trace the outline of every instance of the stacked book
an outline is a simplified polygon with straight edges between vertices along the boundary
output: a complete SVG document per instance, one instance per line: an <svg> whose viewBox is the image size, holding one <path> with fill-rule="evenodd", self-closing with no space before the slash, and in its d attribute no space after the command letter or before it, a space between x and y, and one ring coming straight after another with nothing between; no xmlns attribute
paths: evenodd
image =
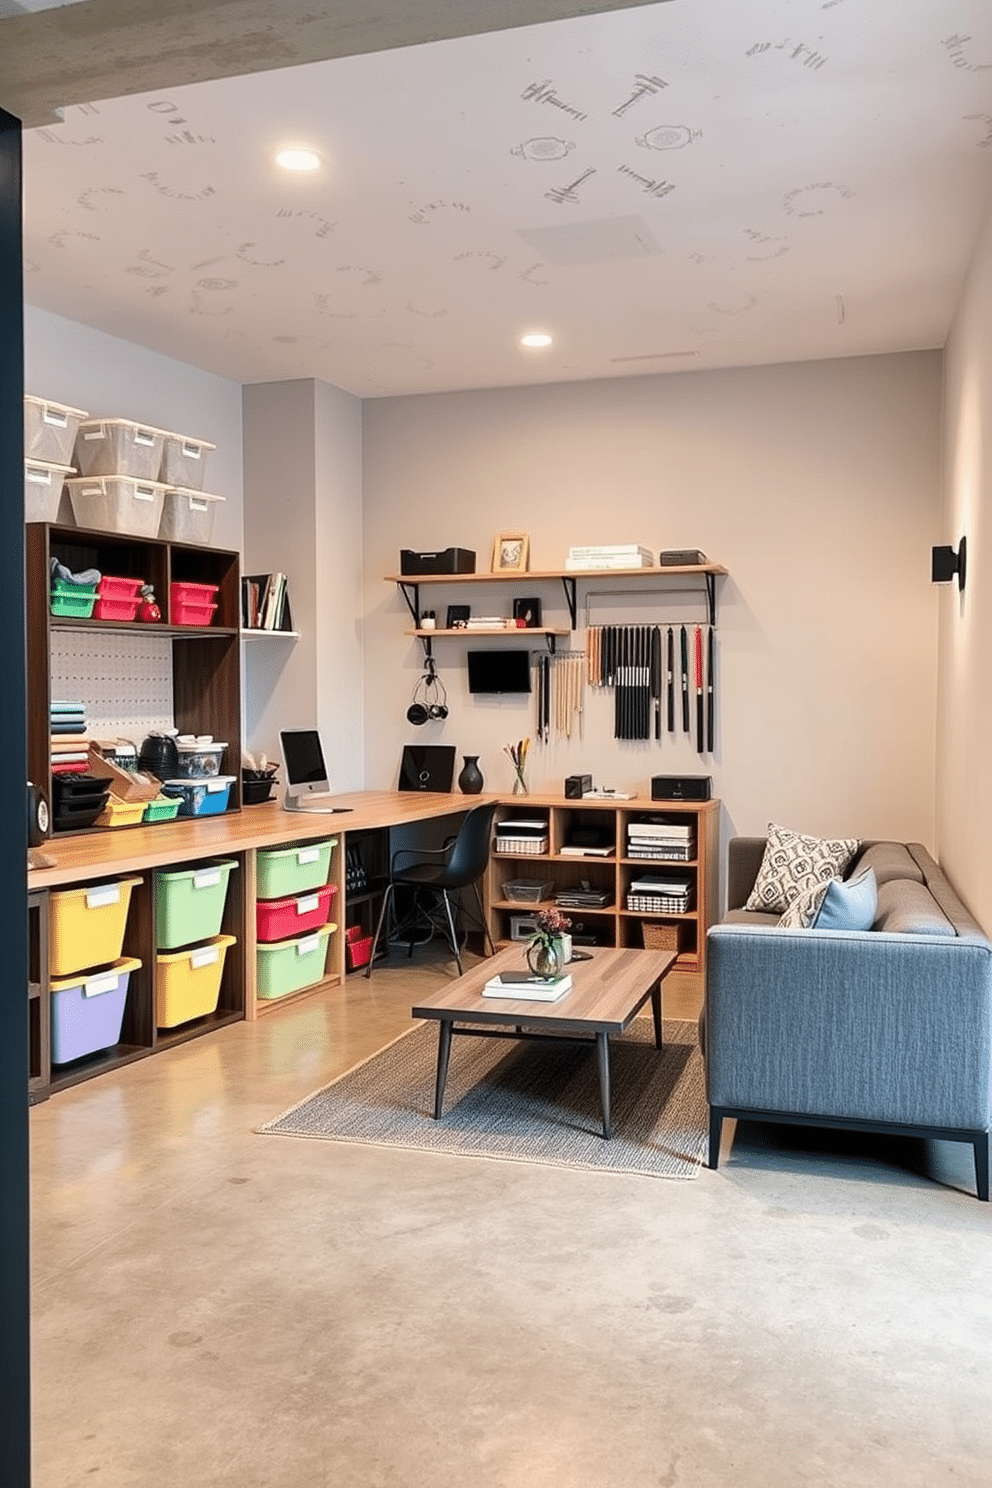
<svg viewBox="0 0 992 1488"><path fill-rule="evenodd" d="M570 547L566 561L566 570L605 569L625 569L654 566L653 550L635 544L615 545L584 546Z"/></svg>
<svg viewBox="0 0 992 1488"><path fill-rule="evenodd" d="M627 896L627 910L651 913L683 913L688 912L692 881L671 875L647 875L632 880Z"/></svg>
<svg viewBox="0 0 992 1488"><path fill-rule="evenodd" d="M465 629L470 630L480 630L503 629L507 626L504 618L499 616L491 617L482 616L474 617L470 616L465 623Z"/></svg>
<svg viewBox="0 0 992 1488"><path fill-rule="evenodd" d="M649 859L688 862L692 860L695 854L694 824L690 822L682 823L667 822L659 818L628 822L627 847L627 857L634 859Z"/></svg>
<svg viewBox="0 0 992 1488"><path fill-rule="evenodd" d="M87 772L89 743L86 731L87 725L85 706L82 702L53 700L50 705L50 766L53 774L83 774Z"/></svg>
<svg viewBox="0 0 992 1488"><path fill-rule="evenodd" d="M511 854L535 855L547 853L549 842L549 829L547 819L521 819L504 820L497 823L496 852Z"/></svg>
<svg viewBox="0 0 992 1488"><path fill-rule="evenodd" d="M559 889L555 896L555 902L558 908L579 909L593 909L607 907L612 901L609 891L584 887Z"/></svg>
<svg viewBox="0 0 992 1488"><path fill-rule="evenodd" d="M484 996L499 997L514 1001L527 1000L548 1002L557 1000L572 987L572 974L564 973L552 978L543 978L528 974L525 968L517 972L504 972L488 980L482 989Z"/></svg>

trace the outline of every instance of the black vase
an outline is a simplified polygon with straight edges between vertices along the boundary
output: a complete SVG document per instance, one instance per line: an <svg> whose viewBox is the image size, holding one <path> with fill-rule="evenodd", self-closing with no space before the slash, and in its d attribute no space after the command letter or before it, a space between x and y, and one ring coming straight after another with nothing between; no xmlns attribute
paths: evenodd
<svg viewBox="0 0 992 1488"><path fill-rule="evenodd" d="M484 779L478 764L478 756L465 756L463 766L457 781L460 791L465 794L477 794L482 791Z"/></svg>

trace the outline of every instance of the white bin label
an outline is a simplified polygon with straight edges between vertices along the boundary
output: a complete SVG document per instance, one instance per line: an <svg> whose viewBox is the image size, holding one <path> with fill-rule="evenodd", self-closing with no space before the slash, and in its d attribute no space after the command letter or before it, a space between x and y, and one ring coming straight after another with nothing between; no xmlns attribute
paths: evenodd
<svg viewBox="0 0 992 1488"><path fill-rule="evenodd" d="M190 497L188 500L188 507L191 512L207 512L209 509L209 503L199 498Z"/></svg>
<svg viewBox="0 0 992 1488"><path fill-rule="evenodd" d="M299 849L297 855L297 861L299 865L307 864L319 861L320 855L320 851L319 847Z"/></svg>
<svg viewBox="0 0 992 1488"><path fill-rule="evenodd" d="M49 486L52 484L52 473L42 468L26 466L25 473L26 482Z"/></svg>
<svg viewBox="0 0 992 1488"><path fill-rule="evenodd" d="M95 889L86 893L85 901L87 909L96 909L119 903L121 898L119 885L114 884Z"/></svg>
<svg viewBox="0 0 992 1488"><path fill-rule="evenodd" d="M156 493L153 487L145 486L135 485L133 494L135 500L149 502L154 502Z"/></svg>
<svg viewBox="0 0 992 1488"><path fill-rule="evenodd" d="M83 995L88 998L117 990L119 978L116 974L90 978L83 986Z"/></svg>
<svg viewBox="0 0 992 1488"><path fill-rule="evenodd" d="M68 427L68 416L60 411L51 409L46 406L42 416L43 422L56 427L64 429Z"/></svg>
<svg viewBox="0 0 992 1488"><path fill-rule="evenodd" d="M311 913L319 908L320 900L319 895L315 895L309 896L305 896L298 898L296 906L296 911L298 915L305 915Z"/></svg>
<svg viewBox="0 0 992 1488"><path fill-rule="evenodd" d="M229 785L228 781L222 779L206 780L206 789L208 793L216 793L228 789Z"/></svg>
<svg viewBox="0 0 992 1488"><path fill-rule="evenodd" d="M106 438L104 426L100 424L99 428L89 431L84 432L83 437L83 442L92 442Z"/></svg>
<svg viewBox="0 0 992 1488"><path fill-rule="evenodd" d="M213 869L211 870L205 870L195 873L192 881L194 890L198 890L211 887L218 885L221 880L221 873L220 869Z"/></svg>
<svg viewBox="0 0 992 1488"><path fill-rule="evenodd" d="M197 445L183 442L181 446L182 456L197 460L201 458L201 448Z"/></svg>
<svg viewBox="0 0 992 1488"><path fill-rule="evenodd" d="M199 969L217 962L219 958L219 948L215 946L204 948L191 953L189 958L191 969Z"/></svg>
<svg viewBox="0 0 992 1488"><path fill-rule="evenodd" d="M153 446L155 442L155 434L137 428L134 433L134 443L138 445Z"/></svg>
<svg viewBox="0 0 992 1488"><path fill-rule="evenodd" d="M297 954L301 956L311 954L319 948L320 942L320 934L316 934L300 939L297 944Z"/></svg>

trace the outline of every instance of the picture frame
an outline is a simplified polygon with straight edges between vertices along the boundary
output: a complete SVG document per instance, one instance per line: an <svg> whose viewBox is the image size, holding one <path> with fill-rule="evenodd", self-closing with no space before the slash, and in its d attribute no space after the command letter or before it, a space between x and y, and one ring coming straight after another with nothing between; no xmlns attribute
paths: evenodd
<svg viewBox="0 0 992 1488"><path fill-rule="evenodd" d="M527 572L529 558L529 534L522 532L504 532L496 535L494 539L491 572Z"/></svg>
<svg viewBox="0 0 992 1488"><path fill-rule="evenodd" d="M540 598L532 597L528 598L514 598L513 603L512 613L518 627L525 628L541 628L542 622L542 608Z"/></svg>
<svg viewBox="0 0 992 1488"><path fill-rule="evenodd" d="M470 604L451 604L447 606L446 623L446 629L465 629L471 613Z"/></svg>

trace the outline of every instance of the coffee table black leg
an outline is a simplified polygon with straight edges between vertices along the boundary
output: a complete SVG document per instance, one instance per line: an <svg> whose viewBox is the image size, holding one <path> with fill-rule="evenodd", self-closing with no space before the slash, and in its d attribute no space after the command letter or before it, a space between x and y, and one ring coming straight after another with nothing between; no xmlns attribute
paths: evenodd
<svg viewBox="0 0 992 1488"><path fill-rule="evenodd" d="M597 1035L597 1049L603 1120L603 1138L608 1140L612 1137L611 1110L610 1062L608 1034L600 1031Z"/></svg>
<svg viewBox="0 0 992 1488"><path fill-rule="evenodd" d="M655 1044L657 1049L663 1049L662 989L660 981L652 991L652 1008L654 1027Z"/></svg>
<svg viewBox="0 0 992 1488"><path fill-rule="evenodd" d="M453 1024L453 1019L441 1019L439 1023L439 1035L436 1080L434 1119L439 1120L442 1113L444 1091L449 1061Z"/></svg>

